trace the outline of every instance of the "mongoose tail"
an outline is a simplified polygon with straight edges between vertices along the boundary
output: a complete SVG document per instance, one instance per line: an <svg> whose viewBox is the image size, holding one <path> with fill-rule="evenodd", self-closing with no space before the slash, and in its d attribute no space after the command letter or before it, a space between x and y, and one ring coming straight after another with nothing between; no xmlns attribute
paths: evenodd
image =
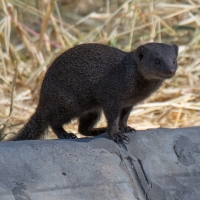
<svg viewBox="0 0 200 200"><path fill-rule="evenodd" d="M11 141L26 140L36 140L41 138L44 137L45 131L46 130L48 126L47 121L43 119L41 114L37 111L31 116L31 117L25 126L20 130L19 134L18 134L10 139Z"/></svg>

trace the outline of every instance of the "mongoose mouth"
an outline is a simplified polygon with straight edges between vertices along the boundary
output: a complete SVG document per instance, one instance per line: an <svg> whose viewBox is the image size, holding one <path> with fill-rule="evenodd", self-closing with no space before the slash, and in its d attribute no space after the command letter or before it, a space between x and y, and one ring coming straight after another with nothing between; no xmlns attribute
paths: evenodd
<svg viewBox="0 0 200 200"><path fill-rule="evenodd" d="M157 74L156 73L157 77L164 79L167 79L172 78L175 74L175 70L172 74L171 70L170 73L166 74Z"/></svg>

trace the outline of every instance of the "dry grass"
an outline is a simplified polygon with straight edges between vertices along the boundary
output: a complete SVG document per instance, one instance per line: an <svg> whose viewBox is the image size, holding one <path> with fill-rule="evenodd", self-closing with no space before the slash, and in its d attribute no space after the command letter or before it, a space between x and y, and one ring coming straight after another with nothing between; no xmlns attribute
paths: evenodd
<svg viewBox="0 0 200 200"><path fill-rule="evenodd" d="M152 42L176 43L180 46L179 57L179 68L175 77L171 80L167 80L159 90L147 100L134 108L129 119L129 124L137 129L143 129L161 127L167 127L171 128L191 126L195 126L200 124L200 90L199 86L200 72L200 36L199 32L200 24L200 7L199 0L177 1L130 0L124 1L120 0L116 1L106 0L99 1L89 0L75 1L37 0L33 1L23 0L0 0L0 120L1 138L6 134L11 134L16 133L27 120L34 111L37 103L40 85L43 75L52 59L59 53L73 46L81 43L92 42L102 43L117 47L123 50L128 51L143 43ZM76 132L76 120L68 126L68 130ZM105 121L102 119L99 125L103 125Z"/></svg>

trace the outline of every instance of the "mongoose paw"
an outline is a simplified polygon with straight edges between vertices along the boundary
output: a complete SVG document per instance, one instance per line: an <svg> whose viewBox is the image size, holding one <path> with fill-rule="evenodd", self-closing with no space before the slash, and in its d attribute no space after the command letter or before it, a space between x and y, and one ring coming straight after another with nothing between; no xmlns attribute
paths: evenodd
<svg viewBox="0 0 200 200"><path fill-rule="evenodd" d="M66 133L68 134L63 134L59 136L59 139L78 139L78 138L75 134L71 133Z"/></svg>
<svg viewBox="0 0 200 200"><path fill-rule="evenodd" d="M78 138L75 134L71 133L68 133L69 137L68 139L78 139Z"/></svg>
<svg viewBox="0 0 200 200"><path fill-rule="evenodd" d="M127 126L123 128L120 130L124 133L132 133L137 131L133 128L129 126Z"/></svg>
<svg viewBox="0 0 200 200"><path fill-rule="evenodd" d="M121 141L125 141L129 142L130 140L128 136L124 135L124 133L120 131L116 133L112 135L111 134L111 138L117 143Z"/></svg>

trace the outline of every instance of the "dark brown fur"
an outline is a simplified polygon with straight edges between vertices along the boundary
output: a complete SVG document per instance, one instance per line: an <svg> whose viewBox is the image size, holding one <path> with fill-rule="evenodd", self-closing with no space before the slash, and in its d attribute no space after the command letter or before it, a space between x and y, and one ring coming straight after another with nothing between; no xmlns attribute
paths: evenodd
<svg viewBox="0 0 200 200"><path fill-rule="evenodd" d="M79 118L79 132L86 136L94 136L107 131L113 140L117 141L127 139L124 133L134 130L127 126L127 121L132 107L149 96L160 87L162 83L165 79L170 78L175 74L177 67L177 61L178 47L175 45L168 45L160 43L148 43L148 44L140 46L134 51L130 52L124 52L118 49L99 44L84 44L76 46L68 50L55 59L46 73L41 87L39 103L34 114L27 123L13 140L30 140L42 138L48 126L50 126L59 139L69 138L75 138L75 134L69 134L63 129L63 125L75 118ZM100 117L102 110L107 118L107 128L94 129L94 127Z"/></svg>

